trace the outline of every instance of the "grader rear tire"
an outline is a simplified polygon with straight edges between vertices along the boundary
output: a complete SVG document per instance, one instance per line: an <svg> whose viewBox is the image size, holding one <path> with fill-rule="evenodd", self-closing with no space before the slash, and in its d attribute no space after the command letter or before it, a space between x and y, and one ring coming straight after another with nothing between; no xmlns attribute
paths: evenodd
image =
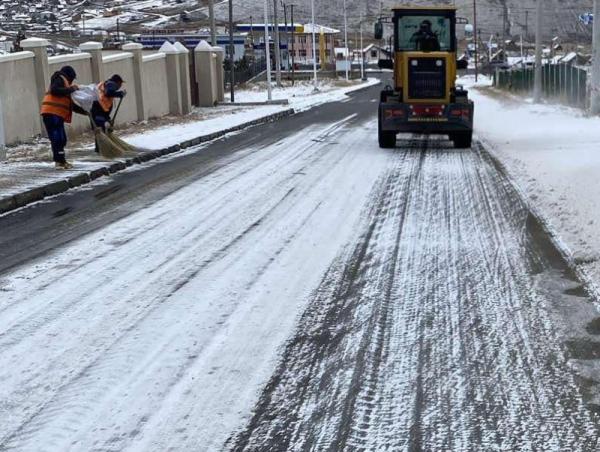
<svg viewBox="0 0 600 452"><path fill-rule="evenodd" d="M380 148L386 149L390 149L395 147L396 143L396 132L382 131L381 118L379 118L378 133L378 139Z"/></svg>
<svg viewBox="0 0 600 452"><path fill-rule="evenodd" d="M450 136L450 138L453 142L455 148L460 149L470 149L472 145L472 131L468 132L464 132L456 133Z"/></svg>

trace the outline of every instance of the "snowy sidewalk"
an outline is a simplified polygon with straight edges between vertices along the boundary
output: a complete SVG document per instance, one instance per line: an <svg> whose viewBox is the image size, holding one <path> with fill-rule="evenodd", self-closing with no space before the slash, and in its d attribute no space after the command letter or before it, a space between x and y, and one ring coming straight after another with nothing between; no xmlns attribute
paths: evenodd
<svg viewBox="0 0 600 452"><path fill-rule="evenodd" d="M478 137L494 155L503 163L534 209L539 212L558 238L571 254L574 262L596 284L595 291L600 287L600 117L587 117L584 111L558 105L534 105L531 99L522 99L492 88L488 79L475 86L473 79L462 79L476 105L475 131Z"/></svg>
<svg viewBox="0 0 600 452"><path fill-rule="evenodd" d="M289 97L289 105L270 105L250 107L223 105L213 109L197 109L187 118L165 118L143 124L133 125L131 129L120 130L119 135L130 143L144 150L136 157L107 161L93 153L92 134L86 134L74 140L67 149L68 158L75 162L75 169L68 171L56 171L51 160L48 141L44 140L8 149L8 160L0 163L0 214L81 185L95 179L124 169L129 166L150 160L210 141L225 135L254 125L277 120L295 113L308 110L322 104L349 99L347 95L355 91L367 88L380 82L376 78L363 83L321 83L321 92L313 93L306 83L298 83L295 87L274 91L276 98ZM237 100L246 101L266 100L266 94L257 90L239 91Z"/></svg>

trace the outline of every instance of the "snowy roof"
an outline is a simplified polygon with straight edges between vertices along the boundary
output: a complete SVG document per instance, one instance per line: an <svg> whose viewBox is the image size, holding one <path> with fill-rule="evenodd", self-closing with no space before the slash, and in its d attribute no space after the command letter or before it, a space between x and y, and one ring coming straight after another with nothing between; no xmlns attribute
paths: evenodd
<svg viewBox="0 0 600 452"><path fill-rule="evenodd" d="M319 34L322 32L325 34L336 34L340 33L340 30L339 30L329 27L316 24L305 24L304 27L304 33L313 33L313 29L314 27L314 32Z"/></svg>
<svg viewBox="0 0 600 452"><path fill-rule="evenodd" d="M372 49L372 48L376 46L373 44L371 44L369 45L363 49L363 52L367 52Z"/></svg>

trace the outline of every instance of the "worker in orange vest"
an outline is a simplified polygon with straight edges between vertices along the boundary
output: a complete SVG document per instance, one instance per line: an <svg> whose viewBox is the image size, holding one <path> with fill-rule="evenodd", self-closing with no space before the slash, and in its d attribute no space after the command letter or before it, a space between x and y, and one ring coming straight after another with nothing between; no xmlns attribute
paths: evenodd
<svg viewBox="0 0 600 452"><path fill-rule="evenodd" d="M95 125L100 128L106 133L106 124L111 122L111 113L113 108L114 100L115 98L121 99L125 97L127 93L125 89L121 89L124 82L121 76L116 74L98 85L98 100L93 103L91 113ZM99 152L98 144L96 141L96 152Z"/></svg>
<svg viewBox="0 0 600 452"><path fill-rule="evenodd" d="M74 104L71 99L71 94L80 88L73 82L76 78L76 71L70 66L65 66L53 74L51 78L50 86L42 101L41 114L51 144L54 162L57 169L68 169L72 168L72 164L66 160L65 148L67 144L67 137L65 129L65 123L71 123L73 111L82 114L88 114L83 110Z"/></svg>

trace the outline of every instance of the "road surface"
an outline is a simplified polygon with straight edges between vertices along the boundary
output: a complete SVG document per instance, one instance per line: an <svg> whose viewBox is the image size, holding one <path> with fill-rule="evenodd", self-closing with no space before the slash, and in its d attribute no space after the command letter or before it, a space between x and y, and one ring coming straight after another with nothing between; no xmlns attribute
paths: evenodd
<svg viewBox="0 0 600 452"><path fill-rule="evenodd" d="M403 136L395 150L381 150L376 145L375 88L340 103L326 105L296 117L231 136L190 153L122 173L0 218L0 450L39 451L237 451L598 450L596 378L600 347L598 314L579 284L505 176L478 145L471 151L453 150L445 139Z"/></svg>

